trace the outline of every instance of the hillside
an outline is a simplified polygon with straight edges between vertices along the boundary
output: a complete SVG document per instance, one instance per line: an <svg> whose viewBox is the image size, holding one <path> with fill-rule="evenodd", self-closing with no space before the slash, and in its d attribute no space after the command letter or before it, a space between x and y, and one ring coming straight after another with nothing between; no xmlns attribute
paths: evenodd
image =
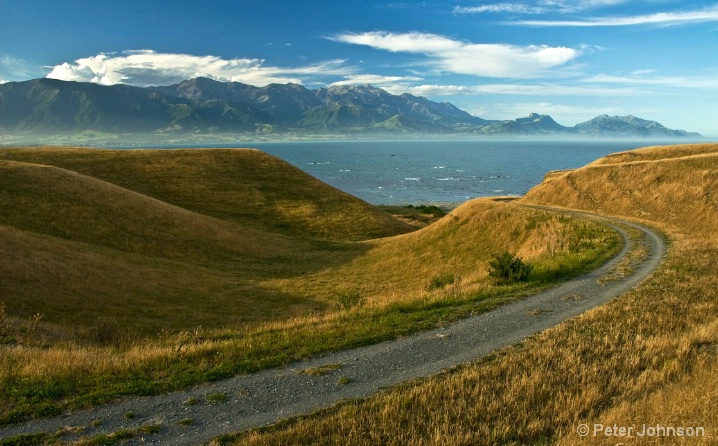
<svg viewBox="0 0 718 446"><path fill-rule="evenodd" d="M314 236L341 241L380 237L408 231L409 227L362 201L327 185L285 162L259 151L250 149L234 150L223 149L185 150L118 150L58 149L9 149L0 151L0 159L55 166L99 179L185 209L231 222L291 235Z"/></svg>
<svg viewBox="0 0 718 446"><path fill-rule="evenodd" d="M673 230L688 231L694 234L711 234L718 225L718 149L715 144L660 147L654 147L613 154L598 160L582 168L553 176L538 187L531 190L525 196L526 201L628 216L655 222Z"/></svg>
<svg viewBox="0 0 718 446"><path fill-rule="evenodd" d="M612 154L580 169L553 176L529 192L524 199L528 202L556 205L636 218L655 225L668 233L672 243L663 267L652 280L586 321L594 326L611 327L610 332L627 334L615 337L615 344L591 349L594 357L608 357L626 350L615 370L603 369L607 373L619 373L616 403L595 411L582 422L610 425L628 420L669 420L674 426L706 425L706 444L715 439L716 412L705 409L716 398L718 358L715 353L718 342L718 276L714 267L718 262L718 196L718 144L654 147ZM572 433L566 429L557 444L573 444ZM629 360L636 366L623 369ZM586 382L580 384L582 393L586 388ZM614 444L607 439L602 444Z"/></svg>
<svg viewBox="0 0 718 446"><path fill-rule="evenodd" d="M322 299L285 296L258 283L263 279L296 276L298 264L304 274L360 252L358 248L340 247L346 241L407 232L411 228L363 202L326 185L275 158L255 150L165 151L107 151L83 149L21 149L0 151L0 226L2 250L0 295L11 314L26 315L41 311L47 322L90 328L101 315L112 315L114 323L142 334L200 325L222 325L233 319L259 320L324 308ZM223 312L200 311L188 318L188 310L222 306ZM324 254L314 246L327 244ZM137 308L144 309L138 319Z"/></svg>
<svg viewBox="0 0 718 446"><path fill-rule="evenodd" d="M718 418L710 403L717 398L718 293L716 220L718 205L713 199L718 169L718 145L656 147L614 154L571 172L553 173L521 199L522 203L576 208L629 218L661 228L672 242L661 268L641 284L611 302L492 355L438 375L389 389L362 401L355 401L268 428L242 432L222 443L239 446L286 443L302 444L318 441L339 444L400 444L421 445L438 441L445 445L546 444L569 445L584 444L615 445L617 438L595 426L633 428L635 444L673 443L677 436L637 438L644 426L703 427L705 432L686 441L713 445ZM356 426L373 426L369 432ZM592 298L577 294L576 299ZM646 256L639 250L632 255Z"/></svg>
<svg viewBox="0 0 718 446"><path fill-rule="evenodd" d="M326 185L274 157L249 149L197 150L113 150L41 148L0 150L0 425L110 401L120 395L152 394L276 366L325 352L387 340L492 307L558 279L573 276L614 254L620 243L617 234L596 223L482 199L465 204L437 222L418 230L363 202ZM517 251L535 266L529 283L497 285L487 276L487 265L495 251Z"/></svg>

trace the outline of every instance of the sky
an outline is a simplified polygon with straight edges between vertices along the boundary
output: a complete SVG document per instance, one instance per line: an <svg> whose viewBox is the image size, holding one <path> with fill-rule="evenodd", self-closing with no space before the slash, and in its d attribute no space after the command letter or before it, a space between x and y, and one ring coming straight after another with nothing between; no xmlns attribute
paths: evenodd
<svg viewBox="0 0 718 446"><path fill-rule="evenodd" d="M346 0L194 0L0 0L0 83L45 77L110 85L120 83L137 86L168 85L200 76L261 86L271 83L297 83L313 89L337 85L374 85L394 94L408 93L441 102L448 101L469 113L487 119L513 119L533 113L548 114L562 125L571 126L599 115L633 115L659 122L668 127L718 137L718 1L637 0L537 0L522 2L507 0L404 1Z"/></svg>

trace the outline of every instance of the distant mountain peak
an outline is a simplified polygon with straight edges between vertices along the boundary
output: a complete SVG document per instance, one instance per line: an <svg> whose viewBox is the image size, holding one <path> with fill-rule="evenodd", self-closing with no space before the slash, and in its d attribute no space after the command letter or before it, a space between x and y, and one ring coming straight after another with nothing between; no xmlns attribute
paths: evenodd
<svg viewBox="0 0 718 446"><path fill-rule="evenodd" d="M667 128L658 122L639 118L633 115L619 116L611 116L603 114L588 121L578 124L574 127L577 133L582 135L603 136L636 137L701 137L696 133L690 133L683 130L675 130Z"/></svg>
<svg viewBox="0 0 718 446"><path fill-rule="evenodd" d="M565 127L555 122L551 116L533 112L522 118L501 121L483 119L472 115L448 102L437 102L407 93L395 95L373 85L335 85L313 90L296 83L274 84L258 87L237 82L223 82L207 77L199 77L168 86L142 88L125 85L105 86L96 84L45 79L0 84L0 128L5 132L41 132L70 134L90 131L114 134L167 132L197 135L218 132L247 134L252 133L297 134L318 132L345 133L359 135L379 132L398 134L540 135L579 135L621 137L627 136L698 137L695 133L669 129L658 123L631 116L614 116L602 115L572 127Z"/></svg>

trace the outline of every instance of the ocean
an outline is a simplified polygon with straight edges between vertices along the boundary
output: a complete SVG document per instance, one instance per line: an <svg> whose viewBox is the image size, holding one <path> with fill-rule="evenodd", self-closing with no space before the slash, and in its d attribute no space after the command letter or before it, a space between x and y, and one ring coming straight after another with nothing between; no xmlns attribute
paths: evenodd
<svg viewBox="0 0 718 446"><path fill-rule="evenodd" d="M241 147L253 147L279 157L322 181L371 203L380 205L449 203L454 204L478 197L502 195L522 195L540 182L548 171L581 167L596 159L614 152L623 151L660 143L640 141L496 141L483 139L479 140L377 141L282 142L242 143Z"/></svg>

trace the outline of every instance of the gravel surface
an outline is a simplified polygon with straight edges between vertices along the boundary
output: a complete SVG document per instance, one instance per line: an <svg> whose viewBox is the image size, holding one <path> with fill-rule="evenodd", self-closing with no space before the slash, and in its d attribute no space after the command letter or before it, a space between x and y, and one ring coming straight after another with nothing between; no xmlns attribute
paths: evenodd
<svg viewBox="0 0 718 446"><path fill-rule="evenodd" d="M646 236L638 242L646 244L650 253L635 268L632 275L600 284L597 280L606 276L631 248L632 242L626 232L606 219L607 223L623 235L627 244L618 256L600 268L545 292L505 305L486 313L456 322L441 328L366 347L326 355L283 367L196 386L185 390L152 397L134 397L92 410L76 412L60 417L30 421L26 424L0 428L0 438L37 432L53 433L66 426L84 427L82 435L87 436L150 425L160 425L159 433L137 436L126 444L200 445L219 435L269 424L293 416L308 413L342 400L367 396L382 388L418 377L426 376L480 357L492 351L512 344L606 302L632 288L655 270L666 252L666 246L662 238L648 228L619 220L612 220L641 230ZM324 366L324 373L314 375L300 372Z"/></svg>

